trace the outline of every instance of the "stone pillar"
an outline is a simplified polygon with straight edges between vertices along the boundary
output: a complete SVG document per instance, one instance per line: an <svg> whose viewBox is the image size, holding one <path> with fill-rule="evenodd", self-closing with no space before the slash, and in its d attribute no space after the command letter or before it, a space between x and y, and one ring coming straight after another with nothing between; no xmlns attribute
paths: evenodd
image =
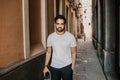
<svg viewBox="0 0 120 80"><path fill-rule="evenodd" d="M119 6L119 40L120 40L120 6ZM120 68L120 47L119 47L119 68ZM120 46L120 41L118 41L119 42L119 46ZM120 1L119 1L120 2ZM119 5L120 5L120 4ZM120 70L119 71L120 71Z"/></svg>
<svg viewBox="0 0 120 80"><path fill-rule="evenodd" d="M54 18L57 14L57 4L56 6L57 1L55 0L54 1Z"/></svg>
<svg viewBox="0 0 120 80"><path fill-rule="evenodd" d="M97 44L98 54L101 62L103 65L103 55L102 51L103 45L103 40L102 42L103 38L103 34L102 36L103 30L103 25L104 27L103 22L103 0L98 0L98 40Z"/></svg>
<svg viewBox="0 0 120 80"><path fill-rule="evenodd" d="M62 14L62 0L59 0L59 14Z"/></svg>
<svg viewBox="0 0 120 80"><path fill-rule="evenodd" d="M65 5L66 3L65 2L67 1L63 0L62 1L62 13L65 17L66 6Z"/></svg>
<svg viewBox="0 0 120 80"><path fill-rule="evenodd" d="M48 35L53 32L54 32L54 0L47 0L47 26L46 24L47 28L47 34L48 32L47 36Z"/></svg>
<svg viewBox="0 0 120 80"><path fill-rule="evenodd" d="M42 28L41 26L42 31L41 29L42 32L41 37L42 35L41 40L41 41L43 45L45 49L46 47L46 43L47 37L46 39L47 33L47 23L46 25L47 21L47 15L46 17L47 13L47 1L45 0L41 0L41 16L42 14L41 19L41 24ZM54 0L54 1L55 1L56 0ZM45 8L42 8L43 7ZM54 14L55 14L55 13L54 12Z"/></svg>
<svg viewBox="0 0 120 80"><path fill-rule="evenodd" d="M115 69L115 38L116 40L115 35L115 27L116 27L115 23L116 25L115 20L116 20L115 17L115 0L105 0L105 29L104 36L105 34L104 44L105 42L104 47L104 51L103 49L104 57L104 71L107 72L114 71Z"/></svg>
<svg viewBox="0 0 120 80"><path fill-rule="evenodd" d="M23 38L24 42L23 40L24 44L24 58L26 59L30 57L30 42L29 37L30 39L29 34L29 12L28 14L29 10L29 5L28 7L29 3L28 5L29 1L27 0L22 0L22 2L23 6L22 4L23 10Z"/></svg>
<svg viewBox="0 0 120 80"><path fill-rule="evenodd" d="M97 40L98 36L97 38L98 34L98 33L97 29L98 31L97 26L98 28L97 22L98 18L97 13L97 2L98 1L94 0L92 2L93 6L92 4L92 14L93 12L92 21L93 33L92 32L93 39L93 43L95 48L97 48Z"/></svg>
<svg viewBox="0 0 120 80"><path fill-rule="evenodd" d="M81 36L80 31L80 8L78 8L77 13L77 35L79 39L81 37L80 34Z"/></svg>

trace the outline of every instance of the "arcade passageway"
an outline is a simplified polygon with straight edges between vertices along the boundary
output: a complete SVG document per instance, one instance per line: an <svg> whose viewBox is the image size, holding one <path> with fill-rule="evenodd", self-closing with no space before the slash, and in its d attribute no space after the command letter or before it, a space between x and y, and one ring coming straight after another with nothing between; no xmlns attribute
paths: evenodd
<svg viewBox="0 0 120 80"><path fill-rule="evenodd" d="M43 80L43 73L42 73L44 65L46 49L46 43L48 35L55 31L54 24L54 17L59 14L61 14L65 16L67 20L66 27L66 31L68 31L72 33L75 37L77 41L77 60L76 69L74 73L74 80L120 80L118 77L120 74L120 18L120 0L0 0L0 11L1 9L0 16L0 80Z"/></svg>

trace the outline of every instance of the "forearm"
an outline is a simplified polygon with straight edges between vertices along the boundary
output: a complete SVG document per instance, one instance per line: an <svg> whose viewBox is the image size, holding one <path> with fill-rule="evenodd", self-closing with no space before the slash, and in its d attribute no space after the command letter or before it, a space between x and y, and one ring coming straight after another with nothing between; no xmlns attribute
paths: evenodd
<svg viewBox="0 0 120 80"><path fill-rule="evenodd" d="M74 70L75 69L76 61L76 54L77 50L76 52L77 48L76 47L72 47L71 49L72 53L72 69Z"/></svg>
<svg viewBox="0 0 120 80"><path fill-rule="evenodd" d="M76 61L76 53L72 53L72 69L74 70L75 69Z"/></svg>
<svg viewBox="0 0 120 80"><path fill-rule="evenodd" d="M44 70L43 71L45 77L46 72L50 72L47 66L48 66L51 56L51 48L48 48L46 52L45 63Z"/></svg>
<svg viewBox="0 0 120 80"><path fill-rule="evenodd" d="M51 52L46 52L45 64L46 67L49 63L51 56Z"/></svg>

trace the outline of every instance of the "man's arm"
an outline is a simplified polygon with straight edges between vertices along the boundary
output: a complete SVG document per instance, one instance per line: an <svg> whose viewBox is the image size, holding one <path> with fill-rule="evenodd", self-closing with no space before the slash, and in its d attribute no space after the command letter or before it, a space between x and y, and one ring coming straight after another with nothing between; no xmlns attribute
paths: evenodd
<svg viewBox="0 0 120 80"><path fill-rule="evenodd" d="M52 48L51 47L47 47L46 55L45 62L45 66L48 65L51 57L52 52Z"/></svg>
<svg viewBox="0 0 120 80"><path fill-rule="evenodd" d="M46 72L49 72L50 74L50 72L47 66L48 66L51 56L52 52L52 47L47 47L46 53L45 64L43 72L45 77Z"/></svg>
<svg viewBox="0 0 120 80"><path fill-rule="evenodd" d="M76 47L72 47L71 49L72 53L72 70L74 71L76 63L76 54L77 50L76 52L77 48Z"/></svg>

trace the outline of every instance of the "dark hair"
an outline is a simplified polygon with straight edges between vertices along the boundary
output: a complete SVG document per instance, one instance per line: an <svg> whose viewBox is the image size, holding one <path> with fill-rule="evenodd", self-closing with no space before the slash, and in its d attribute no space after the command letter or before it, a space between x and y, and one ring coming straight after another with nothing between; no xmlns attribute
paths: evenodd
<svg viewBox="0 0 120 80"><path fill-rule="evenodd" d="M66 18L62 15L57 15L55 18L55 22L59 19L63 19L65 24L66 24Z"/></svg>

